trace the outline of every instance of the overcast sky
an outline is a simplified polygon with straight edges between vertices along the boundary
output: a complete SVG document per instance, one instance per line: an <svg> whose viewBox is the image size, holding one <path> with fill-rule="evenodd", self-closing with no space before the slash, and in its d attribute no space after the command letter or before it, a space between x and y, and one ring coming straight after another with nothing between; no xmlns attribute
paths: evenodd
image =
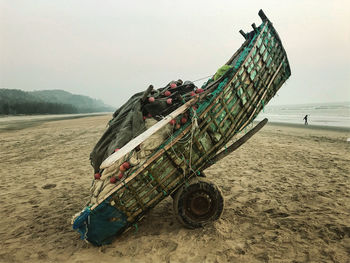
<svg viewBox="0 0 350 263"><path fill-rule="evenodd" d="M50 0L0 0L0 88L29 90L60 89L101 99L112 106L119 106L135 93L146 89L149 84L159 87L174 79L193 80L215 73L239 47L244 41L238 30L251 31L250 25L254 22L258 25L261 21L257 14L259 9L263 9L278 31L288 55L292 72L292 76L273 99L271 104L295 104L302 103L350 101L350 0L342 0L225 1L221 0L181 1L151 0L144 1ZM195 84L201 85L202 81Z"/></svg>

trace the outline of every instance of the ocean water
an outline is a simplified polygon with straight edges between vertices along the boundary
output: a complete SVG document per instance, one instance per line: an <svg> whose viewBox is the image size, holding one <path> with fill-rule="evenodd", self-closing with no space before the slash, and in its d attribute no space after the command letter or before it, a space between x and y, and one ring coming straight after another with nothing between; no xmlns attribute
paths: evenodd
<svg viewBox="0 0 350 263"><path fill-rule="evenodd" d="M317 125L326 126L343 127L350 128L350 102L343 102L341 103L324 103L308 104L276 106L274 105L271 106L267 105L261 113L257 116L256 120L261 120L264 118L268 118L270 122L291 123L296 124L305 124L303 119L305 115L308 115L308 121L309 125Z"/></svg>

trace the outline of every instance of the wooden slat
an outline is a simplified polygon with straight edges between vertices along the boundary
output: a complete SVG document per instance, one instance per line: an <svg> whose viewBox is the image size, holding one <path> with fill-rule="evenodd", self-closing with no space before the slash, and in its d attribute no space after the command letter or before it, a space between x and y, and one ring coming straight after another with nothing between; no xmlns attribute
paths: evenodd
<svg viewBox="0 0 350 263"><path fill-rule="evenodd" d="M134 189L134 192L136 192L138 196L137 198L141 198L141 194L146 190L149 185L153 185L152 192L155 188L159 188L161 192L164 188L165 187L161 184L160 184L156 174L151 174L150 170L152 170L152 168L148 168L150 169L147 171L150 175L150 178L153 178L153 181L152 179L148 181L140 187ZM163 167L163 172L167 169L166 164L165 165L162 161ZM127 187L131 186L134 184L131 180L128 185ZM146 177L146 175L141 175L141 177ZM158 173L162 173L161 169ZM135 198L132 196L130 196L130 198ZM140 177L139 175L138 179ZM135 180L137 178L136 176Z"/></svg>
<svg viewBox="0 0 350 263"><path fill-rule="evenodd" d="M143 210L145 210L144 204L141 199L140 199L138 195L134 189L131 185L131 184L127 186L130 190L131 194L132 192L133 197L136 201L136 202L140 207Z"/></svg>
<svg viewBox="0 0 350 263"><path fill-rule="evenodd" d="M154 187L148 191L145 195L141 196L140 197L140 198L145 199L149 197L156 189L156 186ZM176 169L175 169L160 181L162 184L168 179L176 173ZM166 187L167 191L167 195L171 194L170 193L169 188L169 186ZM182 178L182 176L177 176L180 178ZM134 205L132 208L133 208L136 206ZM163 191L162 194L164 195Z"/></svg>
<svg viewBox="0 0 350 263"><path fill-rule="evenodd" d="M269 88L276 77L280 70L282 65L283 65L284 59L283 59L274 75L270 81L268 86L265 91L261 97L261 98L258 103L258 104L261 103L264 98L266 94L269 89ZM255 108L255 110L253 112L250 116L248 120L248 121L243 124L241 129L240 130L244 129L245 125L247 125L254 115L255 111L256 113L257 108Z"/></svg>
<svg viewBox="0 0 350 263"><path fill-rule="evenodd" d="M244 118L246 111L251 105L255 101L256 101L261 91L262 93L264 89L260 89L257 93L256 91L253 101L250 102L250 105L246 104L241 110L239 114L236 116L234 117L237 119L234 125L232 125L232 127L226 134L226 139L225 137L221 138L219 142L211 149L197 161L198 164L204 161L211 153L216 151L221 148L227 142L227 138L230 138L232 135L232 131L239 130L238 128L240 123L244 120ZM245 107L245 111L244 109ZM242 119L241 117L242 115Z"/></svg>
<svg viewBox="0 0 350 263"><path fill-rule="evenodd" d="M209 168L209 167L225 157L237 149L246 142L257 132L266 124L268 120L266 118L262 121L246 134L239 139L231 145L224 150L219 153L209 160L204 166L204 167L200 169L203 170Z"/></svg>
<svg viewBox="0 0 350 263"><path fill-rule="evenodd" d="M147 207L151 208L153 204L153 206L154 206L161 201L164 196L162 193L160 193L153 199L149 201L146 205ZM169 189L170 189L178 183L182 178L183 177L178 177L170 184L168 185ZM133 214L130 218L131 221L143 212L140 208L138 211ZM129 218L128 219L129 221Z"/></svg>

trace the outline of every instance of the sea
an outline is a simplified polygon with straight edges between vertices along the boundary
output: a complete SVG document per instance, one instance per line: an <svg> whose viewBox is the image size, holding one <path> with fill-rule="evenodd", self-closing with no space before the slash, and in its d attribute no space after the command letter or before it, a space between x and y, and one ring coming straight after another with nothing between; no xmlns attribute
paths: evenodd
<svg viewBox="0 0 350 263"><path fill-rule="evenodd" d="M326 126L339 127L350 128L350 102L341 102L337 103L315 103L309 104L287 105L267 105L260 113L255 120L261 120L264 118L268 118L270 122L281 123L304 124L304 120L303 119L305 115L308 115L308 125Z"/></svg>

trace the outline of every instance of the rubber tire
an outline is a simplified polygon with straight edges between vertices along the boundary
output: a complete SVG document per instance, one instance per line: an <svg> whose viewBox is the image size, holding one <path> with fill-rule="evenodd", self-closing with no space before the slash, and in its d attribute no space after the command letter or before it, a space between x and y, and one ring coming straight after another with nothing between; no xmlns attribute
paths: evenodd
<svg viewBox="0 0 350 263"><path fill-rule="evenodd" d="M196 177L189 181L187 186L185 184L178 189L175 194L173 201L173 207L174 213L178 221L187 228L193 229L202 227L213 222L217 220L221 217L224 207L224 199L220 190L216 185L205 178L200 178ZM209 207L208 205L210 211L202 216L197 216L190 207L189 204L193 198L195 195L200 196L205 196L207 200L211 201Z"/></svg>

